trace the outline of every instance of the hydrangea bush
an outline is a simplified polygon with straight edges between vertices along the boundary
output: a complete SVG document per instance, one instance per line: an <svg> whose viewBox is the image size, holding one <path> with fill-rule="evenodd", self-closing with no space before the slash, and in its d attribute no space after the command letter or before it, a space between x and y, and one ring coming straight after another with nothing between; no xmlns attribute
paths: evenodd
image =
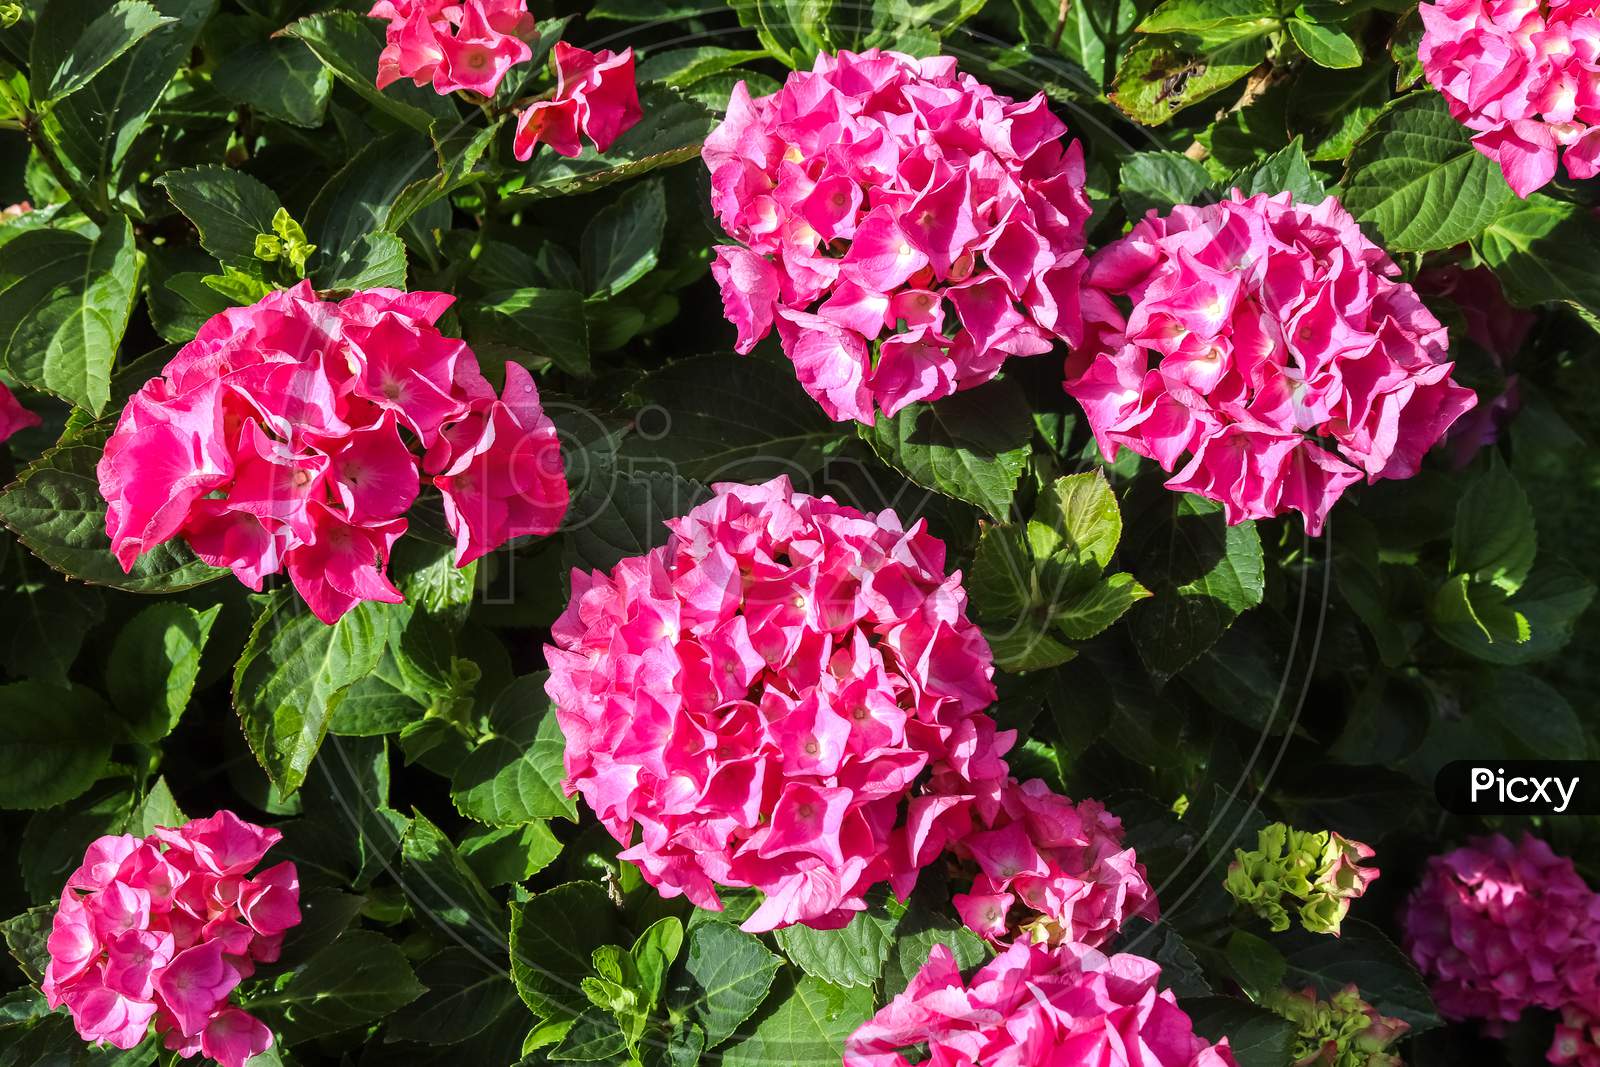
<svg viewBox="0 0 1600 1067"><path fill-rule="evenodd" d="M30 0L0 13L0 653L0 1067L440 1067L827 1067L1387 1067L1490 1063L1600 1067L1600 827L1588 813L1464 811L1435 780L1463 762L1597 758L1593 532L1600 523L1600 14L1591 3L945 0L851 2Z"/></svg>

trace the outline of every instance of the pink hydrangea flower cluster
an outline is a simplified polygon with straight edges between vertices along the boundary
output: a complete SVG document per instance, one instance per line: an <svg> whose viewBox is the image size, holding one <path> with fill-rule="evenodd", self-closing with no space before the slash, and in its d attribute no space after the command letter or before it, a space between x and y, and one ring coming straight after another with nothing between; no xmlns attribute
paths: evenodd
<svg viewBox="0 0 1600 1067"><path fill-rule="evenodd" d="M974 861L981 870L969 892L955 895L952 901L967 927L994 943L1008 941L1020 930L1031 940L1051 943L1078 942L1095 948L1110 939L1130 915L1156 916L1155 896L1133 849L1124 847L1121 822L1096 801L1075 802L1052 792L1042 780L1031 780L1020 784L1012 780L1003 791L1000 811L987 827L949 842L957 857Z"/></svg>
<svg viewBox="0 0 1600 1067"><path fill-rule="evenodd" d="M666 896L686 895L698 907L721 909L717 886L758 888L766 898L743 928L758 932L795 923L836 927L864 908L867 888L886 880L903 896L951 836L998 807L1014 732L999 732L984 710L995 698L990 649L968 616L960 574L945 575L945 548L919 522L905 529L891 510L870 516L831 500L799 493L782 476L759 486L718 484L714 498L669 524L669 542L606 573L573 572L570 604L553 629L548 687L565 739L566 791L581 794L646 878Z"/></svg>
<svg viewBox="0 0 1600 1067"><path fill-rule="evenodd" d="M1446 332L1408 284L1395 280L1398 269L1333 197L1314 207L1293 204L1289 193L1246 198L1236 190L1227 201L1202 207L1178 206L1165 219L1154 212L1093 257L1084 294L1085 342L1067 358L1065 387L1082 405L1102 451L1109 457L1125 446L1175 472L1165 485L1222 502L1230 524L1300 511L1309 534L1319 534L1328 510L1346 487L1360 479L1405 478L1416 474L1424 454L1477 398L1450 379Z"/></svg>
<svg viewBox="0 0 1600 1067"><path fill-rule="evenodd" d="M1567 858L1556 855L1545 841L1526 835L1516 845L1497 833L1430 860L1422 881L1409 900L1405 916L1405 948L1430 982L1440 1012L1453 1019L1483 1019L1495 1024L1513 1022L1529 1007L1557 1010L1574 1007L1600 1015L1600 896L1588 887Z"/></svg>
<svg viewBox="0 0 1600 1067"><path fill-rule="evenodd" d="M282 834L250 823L225 810L175 829L157 828L149 837L104 836L91 843L80 866L66 881L48 940L49 961L41 987L52 1010L65 1003L83 1040L129 1050L145 1039L152 1021L167 1047L185 1057L201 1053L228 1067L238 1067L273 1044L270 1030L250 1014L229 1004L230 993L261 964L277 961L285 931L301 921L296 865L286 861L249 876Z"/></svg>
<svg viewBox="0 0 1600 1067"><path fill-rule="evenodd" d="M935 945L926 964L899 995L845 1041L843 1065L851 1067L1018 1067L1022 1065L1093 1064L1097 1067L1235 1067L1226 1038L1214 1045L1195 1033L1191 1022L1170 991L1156 989L1161 967L1149 960L1128 953L1108 957L1084 945L1067 944L1055 947L1017 941L965 982L947 947Z"/></svg>
<svg viewBox="0 0 1600 1067"><path fill-rule="evenodd" d="M606 152L620 135L638 123L643 115L637 91L633 53L631 47L618 54L605 49L595 53L558 41L551 53L559 84L552 99L534 102L519 113L512 147L517 160L528 160L539 142L547 143L558 155L576 157L582 150L580 136L589 138L598 152Z"/></svg>
<svg viewBox="0 0 1600 1067"><path fill-rule="evenodd" d="M97 468L113 552L125 570L157 544L182 537L202 560L260 590L264 577L284 568L316 616L331 624L362 599L398 603L403 597L384 573L391 546L407 527L403 514L419 494L421 474L413 443L425 453L420 466L441 493L459 567L516 536L553 532L569 500L556 434L526 369L507 363L504 394L497 398L465 342L442 335L434 324L453 299L447 294L377 289L357 293L337 303L322 300L304 283L213 317L126 406Z"/></svg>
<svg viewBox="0 0 1600 1067"><path fill-rule="evenodd" d="M1419 7L1424 29L1418 53L1428 82L1443 94L1453 115L1474 132L1473 143L1482 154L1497 162L1515 193L1524 198L1554 178L1559 155L1573 179L1591 178L1600 170L1600 9L1593 0L1439 0Z"/></svg>
<svg viewBox="0 0 1600 1067"><path fill-rule="evenodd" d="M490 98L512 66L532 59L531 43L538 39L536 24L524 0L378 0L369 11L369 17L389 20L385 32L386 44L379 57L376 85L380 90L405 77L420 87L431 83L440 96L463 90Z"/></svg>
<svg viewBox="0 0 1600 1067"><path fill-rule="evenodd" d="M1556 1027L1551 1046L1546 1055L1547 1061L1557 1067L1600 1067L1600 1002L1596 1002L1587 1009L1571 1006L1563 1010L1561 1020Z"/></svg>
<svg viewBox="0 0 1600 1067"><path fill-rule="evenodd" d="M1079 336L1077 293L1084 267L1084 224L1090 213L1080 146L1061 143L1067 127L1050 112L1043 92L1017 103L956 69L951 57L916 58L877 50L818 56L812 71L792 73L778 93L753 100L742 82L735 88L723 122L706 140L702 156L712 175L712 203L726 232L742 244L717 247L713 271L743 354L775 328L801 383L833 420L873 423L875 406L890 416L913 401L931 401L994 378L1007 356L1041 354L1059 337L1075 344Z"/></svg>
<svg viewBox="0 0 1600 1067"><path fill-rule="evenodd" d="M41 420L39 416L22 406L12 391L0 382L0 442L3 442L19 431L40 424Z"/></svg>

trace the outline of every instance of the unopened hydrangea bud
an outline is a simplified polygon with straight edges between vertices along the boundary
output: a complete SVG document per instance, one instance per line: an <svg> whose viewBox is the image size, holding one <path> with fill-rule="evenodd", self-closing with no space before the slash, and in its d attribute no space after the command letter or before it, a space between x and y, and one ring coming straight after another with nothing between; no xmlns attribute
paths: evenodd
<svg viewBox="0 0 1600 1067"><path fill-rule="evenodd" d="M1351 901L1359 897L1379 872L1376 868L1358 867L1358 861L1373 856L1372 848L1331 831L1313 832L1297 830L1282 823L1273 823L1259 830L1256 850L1238 849L1224 879L1224 888L1235 900L1269 922L1275 932L1287 930L1291 924L1289 901L1298 902L1301 924L1310 932L1337 934Z"/></svg>
<svg viewBox="0 0 1600 1067"><path fill-rule="evenodd" d="M1280 991L1265 998L1262 1004L1296 1024L1296 1034L1292 1052L1295 1067L1401 1067L1401 1058L1388 1050L1410 1029L1403 1020L1384 1016L1362 999L1358 987L1350 983L1326 1000L1320 1000L1311 987L1298 992Z"/></svg>

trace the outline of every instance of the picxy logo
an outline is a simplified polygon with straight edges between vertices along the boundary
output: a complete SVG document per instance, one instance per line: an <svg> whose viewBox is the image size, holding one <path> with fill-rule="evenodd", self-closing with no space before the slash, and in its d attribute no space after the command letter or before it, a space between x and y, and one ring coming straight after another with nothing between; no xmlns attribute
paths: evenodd
<svg viewBox="0 0 1600 1067"><path fill-rule="evenodd" d="M1558 777L1506 776L1503 767L1494 768L1473 766L1470 773L1471 800L1476 803L1483 794L1493 790L1499 801L1533 805L1552 804L1551 812L1562 815L1567 809L1582 779L1577 774L1565 780Z"/></svg>
<svg viewBox="0 0 1600 1067"><path fill-rule="evenodd" d="M1435 779L1435 794L1441 806L1451 812L1464 815L1508 815L1551 816L1600 814L1600 762L1580 760L1512 760L1480 759L1454 761L1442 767Z"/></svg>

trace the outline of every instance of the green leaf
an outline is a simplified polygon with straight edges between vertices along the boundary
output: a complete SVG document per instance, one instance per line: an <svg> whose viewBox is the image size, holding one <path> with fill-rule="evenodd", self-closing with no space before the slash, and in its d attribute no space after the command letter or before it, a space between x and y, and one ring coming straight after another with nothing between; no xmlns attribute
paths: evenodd
<svg viewBox="0 0 1600 1067"><path fill-rule="evenodd" d="M801 924L784 928L776 932L778 944L790 961L812 976L837 986L872 986L879 977L892 946L901 908L886 908L887 893L874 893L868 909L858 913L842 928L821 931Z"/></svg>
<svg viewBox="0 0 1600 1067"><path fill-rule="evenodd" d="M1263 36L1245 36L1211 50L1188 46L1169 38L1147 37L1137 41L1122 60L1110 96L1113 103L1131 118L1146 125L1162 125L1178 112L1208 97L1246 76L1266 59L1267 43Z"/></svg>
<svg viewBox="0 0 1600 1067"><path fill-rule="evenodd" d="M80 795L100 777L110 753L110 745L116 734L108 719L103 701L90 690L76 685L63 689L32 681L22 681L0 686L0 809L32 809L52 807Z"/></svg>
<svg viewBox="0 0 1600 1067"><path fill-rule="evenodd" d="M976 614L983 619L1006 620L1015 619L1039 607L1033 555L1021 531L1012 525L984 525L966 586Z"/></svg>
<svg viewBox="0 0 1600 1067"><path fill-rule="evenodd" d="M1052 621L1063 635L1070 640L1080 641L1090 639L1106 629L1124 615L1135 603L1153 595L1130 574L1118 573L1107 576L1091 589L1056 603L1051 614Z"/></svg>
<svg viewBox="0 0 1600 1067"><path fill-rule="evenodd" d="M219 166L202 166L165 174L154 183L164 189L175 205L196 227L203 247L225 265L252 269L256 266L255 243L258 235L273 233L273 217L283 207L276 193L256 179L239 171Z"/></svg>
<svg viewBox="0 0 1600 1067"><path fill-rule="evenodd" d="M1290 86L1287 108L1296 129L1304 129L1307 140L1312 146L1310 154L1314 161L1342 161L1349 157L1355 144L1382 110L1390 96L1389 70L1383 63L1369 63L1355 70L1335 71L1320 67L1309 68L1299 73Z"/></svg>
<svg viewBox="0 0 1600 1067"><path fill-rule="evenodd" d="M121 217L108 221L95 238L73 231L42 229L28 231L0 246L0 338L6 370L20 383L47 391L98 416L110 399L111 370L137 295L138 258L130 222Z"/></svg>
<svg viewBox="0 0 1600 1067"><path fill-rule="evenodd" d="M32 39L29 64L33 99L38 103L52 103L81 89L109 65L156 29L174 21L143 0L117 0L107 8L98 0L50 0L40 14Z"/></svg>
<svg viewBox="0 0 1600 1067"><path fill-rule="evenodd" d="M461 839L458 851L484 884L491 887L525 880L546 867L561 853L562 845L550 829L547 821L541 820L515 827L483 828L469 832Z"/></svg>
<svg viewBox="0 0 1600 1067"><path fill-rule="evenodd" d="M491 736L474 750L456 771L452 785L452 800L463 815L492 826L515 826L540 818L560 817L577 821L575 801L562 792L564 738L557 721L553 704L544 690L545 672L519 678L497 698L490 717Z"/></svg>
<svg viewBox="0 0 1600 1067"><path fill-rule="evenodd" d="M723 1043L762 1004L782 960L764 947L759 939L723 921L711 920L695 924L689 929L686 946L669 976L667 1002L671 1010L698 1025L703 1031L707 1051Z"/></svg>
<svg viewBox="0 0 1600 1067"><path fill-rule="evenodd" d="M698 483L663 472L604 469L596 472L583 497L574 501L565 520L572 532L566 547L569 564L589 570L609 570L623 558L640 555L665 542L669 533L664 521L683 515L709 495L706 488Z"/></svg>
<svg viewBox="0 0 1600 1067"><path fill-rule="evenodd" d="M640 465L659 460L686 478L709 484L720 481L760 482L782 473L812 472L841 441L837 426L798 385L791 364L758 356L744 357L725 352L684 358L646 374L633 389L641 404L630 434L622 441L621 452Z"/></svg>
<svg viewBox="0 0 1600 1067"><path fill-rule="evenodd" d="M1584 207L1536 194L1501 211L1477 238L1476 246L1485 263L1494 271L1508 298L1522 307L1560 301L1593 315L1600 315L1600 278L1589 250L1600 246L1600 222ZM1494 164L1483 160L1493 170Z"/></svg>
<svg viewBox="0 0 1600 1067"><path fill-rule="evenodd" d="M1438 635L1452 645L1485 662L1516 666L1548 657L1561 650L1571 639L1576 622L1593 600L1596 590L1593 583L1564 564L1534 570L1513 595L1500 586L1472 581L1468 574L1456 575L1437 591L1430 605L1430 618Z"/></svg>
<svg viewBox="0 0 1600 1067"><path fill-rule="evenodd" d="M1109 565L1122 535L1122 518L1115 494L1101 469L1066 476L1057 480L1042 494L1034 518L1028 523L1028 537L1035 557L1042 559L1062 552L1078 562L1101 571Z"/></svg>
<svg viewBox="0 0 1600 1067"><path fill-rule="evenodd" d="M389 1039L414 1041L430 1045L452 1045L464 1041L488 1028L503 1013L517 1006L517 994L502 966L493 966L479 953L467 948L450 945L418 967L417 979L427 989L405 1012L396 1014L387 1022L385 1032Z"/></svg>
<svg viewBox="0 0 1600 1067"><path fill-rule="evenodd" d="M1190 1018L1196 1033L1213 1042L1227 1038L1237 1067L1282 1067L1291 1062L1296 1030L1291 1022L1271 1011L1232 997L1212 996L1186 999L1180 1005Z"/></svg>
<svg viewBox="0 0 1600 1067"><path fill-rule="evenodd" d="M1164 213L1179 204L1199 202L1213 184L1209 173L1201 163L1175 151L1146 151L1136 153L1123 161L1120 171L1120 191L1124 209L1130 220L1137 220L1152 210Z"/></svg>
<svg viewBox="0 0 1600 1067"><path fill-rule="evenodd" d="M639 94L644 117L637 125L624 132L603 155L587 149L579 156L569 159L548 151L536 153L528 165L525 182L513 195L520 197L563 196L590 190L663 167L697 159L704 138L716 121L706 108L661 86L644 85Z"/></svg>
<svg viewBox="0 0 1600 1067"><path fill-rule="evenodd" d="M1299 14L1286 20L1290 36L1303 53L1315 63L1325 68L1342 69L1360 67L1363 58L1361 49L1357 42L1340 27L1320 23ZM1303 7L1296 12L1305 12Z"/></svg>
<svg viewBox="0 0 1600 1067"><path fill-rule="evenodd" d="M387 626L383 614L393 606L370 601L360 603L330 627L314 617L290 588L274 592L258 616L234 672L233 698L247 741L267 775L283 796L300 787L327 731L329 720L349 687L376 667Z"/></svg>
<svg viewBox="0 0 1600 1067"><path fill-rule="evenodd" d="M631 186L612 204L598 212L585 229L581 243L581 262L585 287L591 297L607 297L623 291L646 275L655 267L667 217L667 204L663 185L658 178Z"/></svg>
<svg viewBox="0 0 1600 1067"><path fill-rule="evenodd" d="M383 30L376 22L351 11L335 10L305 17L284 28L280 34L301 40L335 76L380 111L421 132L427 132L436 120L452 126L459 122L459 114L452 100L434 92L431 86L418 87L403 79L379 91L374 82L379 54L384 44Z"/></svg>
<svg viewBox="0 0 1600 1067"><path fill-rule="evenodd" d="M1349 983L1358 985L1364 998L1382 1013L1400 1018L1418 1032L1441 1025L1426 985L1412 963L1378 928L1362 920L1346 918L1338 938L1311 934L1299 929L1278 936L1275 942L1283 952L1286 963L1285 984L1293 989L1309 985L1325 999Z"/></svg>
<svg viewBox="0 0 1600 1067"><path fill-rule="evenodd" d="M221 606L216 604L202 613L181 603L165 602L147 607L121 628L113 642L106 670L108 692L131 737L143 743L154 743L171 732L188 704L199 671L202 652Z"/></svg>
<svg viewBox="0 0 1600 1067"><path fill-rule="evenodd" d="M1008 379L999 379L929 404L911 404L891 418L880 414L874 426L858 426L859 431L880 457L920 486L977 505L999 520L1008 518L1018 479L1027 462L1033 429L1028 404L1020 386Z"/></svg>
<svg viewBox="0 0 1600 1067"><path fill-rule="evenodd" d="M1537 537L1533 510L1524 489L1495 453L1487 471L1472 481L1458 503L1452 542L1451 572L1470 574L1474 580L1499 586L1509 593L1515 593L1532 568L1537 550Z"/></svg>
<svg viewBox="0 0 1600 1067"><path fill-rule="evenodd" d="M727 1067L771 1067L774 1063L792 1067L838 1067L845 1038L873 1014L874 1000L870 987L839 988L807 975L794 982L787 972L783 981L779 982L761 1011L740 1028L734 1044L727 1046L721 1062Z"/></svg>
<svg viewBox="0 0 1600 1067"><path fill-rule="evenodd" d="M988 960L991 952L984 942L962 924L939 893L934 892L934 886L920 886L912 897L896 931L896 937L885 966L883 977L883 995L885 1000L901 992L926 964L934 945L944 945L949 949L958 968L966 972Z"/></svg>
<svg viewBox="0 0 1600 1067"><path fill-rule="evenodd" d="M766 55L765 50L736 50L707 45L699 45L650 53L637 67L637 80L640 85L657 82L676 88L683 88L713 75L762 58ZM592 8L588 17L596 17Z"/></svg>
<svg viewBox="0 0 1600 1067"><path fill-rule="evenodd" d="M1183 33L1198 34L1222 31L1219 35L1236 36L1245 32L1268 33L1277 28L1276 8L1265 0L1166 0L1139 24L1138 31L1142 33Z"/></svg>
<svg viewBox="0 0 1600 1067"><path fill-rule="evenodd" d="M1452 117L1439 93L1421 92L1400 99L1376 119L1352 152L1340 195L1344 206L1360 221L1371 225L1388 251L1424 251L1451 247L1479 236L1510 202L1513 196L1497 165L1478 152L1471 143L1471 132Z"/></svg>
<svg viewBox="0 0 1600 1067"><path fill-rule="evenodd" d="M25 977L34 984L40 983L50 959L48 941L56 908L55 903L35 907L0 923L0 935Z"/></svg>
<svg viewBox="0 0 1600 1067"><path fill-rule="evenodd" d="M686 19L721 11L726 8L723 0L643 0L596 0L587 13L588 19L607 19L626 22L659 23L669 24L677 20Z"/></svg>
<svg viewBox="0 0 1600 1067"><path fill-rule="evenodd" d="M521 998L534 1015L544 1020L577 1020L591 1009L590 1003L578 984L593 973L592 956L594 949L619 941L617 914L604 888L594 882L571 882L534 895L528 901L512 903L510 943L513 981Z"/></svg>
<svg viewBox="0 0 1600 1067"><path fill-rule="evenodd" d="M303 42L289 39L277 39L248 45L231 53L212 75L212 86L223 97L236 104L250 107L262 115L297 126L312 128L320 126L324 120L333 82L331 72Z"/></svg>
<svg viewBox="0 0 1600 1067"><path fill-rule="evenodd" d="M44 132L59 149L69 167L90 185L90 196L99 200L104 193L117 193L122 169L149 116L188 57L201 27L216 9L216 0L157 0L153 5L163 16L175 20L157 27L69 96L55 102L41 117Z"/></svg>
<svg viewBox="0 0 1600 1067"><path fill-rule="evenodd" d="M1235 174L1228 184L1240 190L1248 196L1264 193L1271 196L1287 190L1298 204L1318 205L1327 197L1327 190L1321 178L1313 170L1304 152L1301 139L1297 136L1290 145L1259 162Z"/></svg>
<svg viewBox="0 0 1600 1067"><path fill-rule="evenodd" d="M1142 521L1141 543L1129 546L1136 558L1132 569L1154 595L1131 616L1135 643L1147 667L1160 677L1174 674L1212 646L1239 613L1259 604L1264 594L1265 573L1260 540L1253 523L1226 525L1220 505L1185 493L1171 502L1170 521Z"/></svg>
<svg viewBox="0 0 1600 1067"><path fill-rule="evenodd" d="M36 567L18 568L18 579L6 589L12 609L0 615L0 667L14 679L31 678L64 688L89 632L105 618L104 599L98 589L64 581Z"/></svg>
<svg viewBox="0 0 1600 1067"><path fill-rule="evenodd" d="M505 942L508 923L507 910L491 897L447 837L419 812L414 811L402 841L403 875L400 886L408 895L413 913L433 922L458 941L479 946L480 951L496 953Z"/></svg>
<svg viewBox="0 0 1600 1067"><path fill-rule="evenodd" d="M1229 967L1247 994L1257 999L1268 993L1277 991L1282 983L1286 967L1282 954L1267 940L1245 930L1235 929L1229 937L1225 949L1225 956Z"/></svg>
<svg viewBox="0 0 1600 1067"><path fill-rule="evenodd" d="M141 593L175 592L201 584L228 572L200 563L180 540L156 546L138 559L128 573L113 558L105 529L106 503L100 495L95 470L109 426L101 426L43 454L0 495L0 518L37 557L54 569L83 581Z"/></svg>
<svg viewBox="0 0 1600 1067"><path fill-rule="evenodd" d="M351 929L295 970L275 993L247 1002L249 1010L276 1019L275 1033L288 1045L366 1025L386 1017L418 999L424 992L402 950L391 939L370 930Z"/></svg>
<svg viewBox="0 0 1600 1067"><path fill-rule="evenodd" d="M583 295L574 290L530 287L489 293L463 310L469 337L474 343L488 342L512 346L549 359L568 373L586 376L590 371L589 338L584 312Z"/></svg>

